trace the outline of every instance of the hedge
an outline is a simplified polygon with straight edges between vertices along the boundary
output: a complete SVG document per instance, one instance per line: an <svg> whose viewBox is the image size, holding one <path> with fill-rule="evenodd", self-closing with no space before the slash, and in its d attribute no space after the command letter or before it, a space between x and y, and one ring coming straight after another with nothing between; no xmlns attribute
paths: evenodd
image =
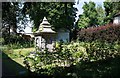
<svg viewBox="0 0 120 78"><path fill-rule="evenodd" d="M114 42L118 40L119 42L120 40L120 25L108 24L104 26L94 27L89 28L85 29L81 29L80 32L79 30L77 35L79 40L82 41L92 41L97 40L110 42Z"/></svg>

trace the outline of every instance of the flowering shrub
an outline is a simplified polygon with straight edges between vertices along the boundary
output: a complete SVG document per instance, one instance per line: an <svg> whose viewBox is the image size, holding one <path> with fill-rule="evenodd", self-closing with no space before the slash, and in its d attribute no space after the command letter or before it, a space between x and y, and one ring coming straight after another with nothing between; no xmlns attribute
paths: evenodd
<svg viewBox="0 0 120 78"><path fill-rule="evenodd" d="M106 24L108 25L96 27L91 28L83 29L82 30L78 32L78 36L79 40L84 41L89 41L98 40L102 41L113 42L119 40L120 40L120 34L119 36L120 32L120 25Z"/></svg>

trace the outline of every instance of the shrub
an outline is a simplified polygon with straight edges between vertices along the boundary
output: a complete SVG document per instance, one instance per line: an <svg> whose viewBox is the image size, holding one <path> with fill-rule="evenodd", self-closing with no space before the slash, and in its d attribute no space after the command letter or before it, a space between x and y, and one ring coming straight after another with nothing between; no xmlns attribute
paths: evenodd
<svg viewBox="0 0 120 78"><path fill-rule="evenodd" d="M11 37L6 37L5 39L5 43L2 45L7 45L7 46L12 48L13 49L26 48L33 47L34 45L34 40L33 39L31 40L29 39L25 39L20 36L14 35L9 36Z"/></svg>
<svg viewBox="0 0 120 78"><path fill-rule="evenodd" d="M4 38L0 38L0 44L3 44L5 42Z"/></svg>
<svg viewBox="0 0 120 78"><path fill-rule="evenodd" d="M58 45L56 48L54 52L48 52L47 48L45 51L41 52L35 52L31 53L27 56L24 56L24 63L28 69L34 72L41 74L53 75L55 73L61 72L57 69L54 68L62 67L63 67L63 68L67 66L68 67L73 66L79 64L81 66L83 66L79 68L84 68L85 64L86 66L87 61L88 63L95 62L102 60L105 60L110 58L114 58L118 56L120 56L120 43L117 41L114 43L113 44L111 43L96 41L88 42L82 42L76 41L78 42L62 43L63 42L57 43Z"/></svg>
<svg viewBox="0 0 120 78"><path fill-rule="evenodd" d="M94 27L92 28L82 29L82 30L78 32L78 39L81 41L92 41L96 40L109 42L111 42L109 43L114 42L118 40L120 41L120 34L119 36L120 32L120 25L117 25L109 24L105 26Z"/></svg>
<svg viewBox="0 0 120 78"><path fill-rule="evenodd" d="M77 42L65 43L59 42L61 43L57 43L59 47L56 47L55 51L54 52L50 52L46 49L45 51L41 52L35 52L31 53L27 56L24 56L25 59L23 60L25 60L24 63L28 69L29 69L34 72L38 73L43 73L43 72L46 73L44 72L51 74L49 70L54 70L51 68L65 66L69 66L74 65L82 59L85 59L87 57L86 50L85 48L80 45L83 45L83 43L81 44ZM40 70L40 69L44 70L42 69L46 70L42 72L39 72ZM49 69L46 68L49 67Z"/></svg>

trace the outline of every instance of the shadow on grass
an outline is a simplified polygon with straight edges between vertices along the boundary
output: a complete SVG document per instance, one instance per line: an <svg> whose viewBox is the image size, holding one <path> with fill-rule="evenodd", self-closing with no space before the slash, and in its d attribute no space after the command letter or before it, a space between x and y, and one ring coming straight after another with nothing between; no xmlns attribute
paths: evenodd
<svg viewBox="0 0 120 78"><path fill-rule="evenodd" d="M24 67L14 61L10 58L4 53L2 51L2 78L38 78L38 75L34 73L31 72ZM48 76L43 75L39 75L40 78L45 78Z"/></svg>
<svg viewBox="0 0 120 78"><path fill-rule="evenodd" d="M29 75L29 71L23 67L19 64L14 61L10 58L4 53L2 51L2 78L10 78L15 77L13 78L23 76L28 76Z"/></svg>

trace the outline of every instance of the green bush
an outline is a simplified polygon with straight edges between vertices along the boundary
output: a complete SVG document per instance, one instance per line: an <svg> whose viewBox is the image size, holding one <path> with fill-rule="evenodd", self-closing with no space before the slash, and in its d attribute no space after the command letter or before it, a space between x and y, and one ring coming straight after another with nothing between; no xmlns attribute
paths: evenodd
<svg viewBox="0 0 120 78"><path fill-rule="evenodd" d="M16 35L11 35L6 37L5 36L3 45L8 45L8 47L10 47L14 49L25 48L33 47L34 45L34 40L32 39L26 39L20 36ZM3 40L2 39L2 41L3 41Z"/></svg>
<svg viewBox="0 0 120 78"><path fill-rule="evenodd" d="M115 58L119 56L120 56L120 43L116 41L115 43L110 43L97 41L89 42L82 42L76 41L78 42L62 43L64 42L57 43L58 45L55 49L55 51L53 52L48 52L47 48L45 51L41 52L35 52L31 54L31 52L28 56L24 56L25 60L24 58L24 63L28 69L34 72L41 74L54 75L52 74L59 72L56 70L59 70L54 68L61 67L67 67L65 66L69 67L75 65L75 66L79 64L79 66L77 67L82 66L85 67L86 63L97 62L97 61L106 60L110 58ZM80 69L81 68L83 67L80 67Z"/></svg>
<svg viewBox="0 0 120 78"><path fill-rule="evenodd" d="M3 44L5 42L4 38L0 38L0 44Z"/></svg>
<svg viewBox="0 0 120 78"><path fill-rule="evenodd" d="M116 43L112 44L111 43L96 41L94 41L92 42L88 44L88 43L85 45L88 55L89 60L94 61L102 60L105 59L110 58L114 58L120 54L119 51L119 47L117 47L115 48L116 45L119 46L120 46L120 44L117 43L117 45Z"/></svg>

